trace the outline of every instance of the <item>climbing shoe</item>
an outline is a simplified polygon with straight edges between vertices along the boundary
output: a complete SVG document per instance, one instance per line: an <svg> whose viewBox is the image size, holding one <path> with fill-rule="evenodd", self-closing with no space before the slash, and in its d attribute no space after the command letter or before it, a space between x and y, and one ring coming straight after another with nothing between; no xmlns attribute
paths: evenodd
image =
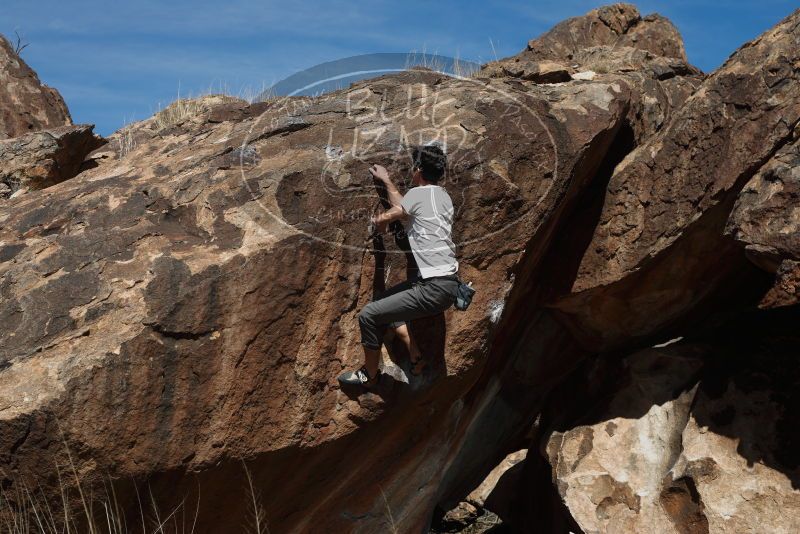
<svg viewBox="0 0 800 534"><path fill-rule="evenodd" d="M380 370L377 372L376 376L370 378L365 366L362 366L360 369L343 373L338 378L339 383L343 385L354 386L363 386L369 389L376 387L380 380L382 374Z"/></svg>
<svg viewBox="0 0 800 534"><path fill-rule="evenodd" d="M421 355L416 359L409 357L410 365L410 373L415 377L421 377L424 373L428 366L427 362Z"/></svg>

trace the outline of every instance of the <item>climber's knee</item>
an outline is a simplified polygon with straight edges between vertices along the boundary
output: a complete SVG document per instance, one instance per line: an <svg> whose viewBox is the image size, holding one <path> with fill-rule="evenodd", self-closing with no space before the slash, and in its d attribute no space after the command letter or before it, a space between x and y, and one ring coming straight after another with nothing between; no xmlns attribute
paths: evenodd
<svg viewBox="0 0 800 534"><path fill-rule="evenodd" d="M359 313L358 318L359 323L362 327L374 324L374 307L372 302L366 305Z"/></svg>
<svg viewBox="0 0 800 534"><path fill-rule="evenodd" d="M365 306L361 311L358 316L361 335L361 343L367 348L375 350L380 347L382 337L379 326L375 323L375 312L373 302Z"/></svg>

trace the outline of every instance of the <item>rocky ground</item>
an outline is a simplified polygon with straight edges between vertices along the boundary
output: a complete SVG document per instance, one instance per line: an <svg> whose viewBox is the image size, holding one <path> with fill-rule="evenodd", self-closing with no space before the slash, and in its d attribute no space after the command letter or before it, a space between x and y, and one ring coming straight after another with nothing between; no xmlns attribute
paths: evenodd
<svg viewBox="0 0 800 534"><path fill-rule="evenodd" d="M102 140L86 125L73 126L58 92L44 86L5 42L0 46L3 114L0 160L0 482L15 507L28 486L79 510L88 498L138 519L144 494L176 522L188 515L198 533L242 532L256 521L271 532L297 532L795 532L800 521L798 410L800 246L800 144L800 10L736 52L714 73L704 74L688 63L678 31L667 19L616 3L563 22L533 41L518 55L488 64L467 79L419 69L368 80L320 97L273 99L255 104L220 95L179 102ZM375 393L340 390L335 377L361 360L356 314L375 293L413 270L398 243L366 243L366 222L378 198L365 169L380 162L402 181L408 175L407 145L435 140L447 145L447 188L454 200L461 275L479 289L470 309L413 323L412 330L432 365L423 379L409 379L403 346L388 339L383 366L390 376Z"/></svg>

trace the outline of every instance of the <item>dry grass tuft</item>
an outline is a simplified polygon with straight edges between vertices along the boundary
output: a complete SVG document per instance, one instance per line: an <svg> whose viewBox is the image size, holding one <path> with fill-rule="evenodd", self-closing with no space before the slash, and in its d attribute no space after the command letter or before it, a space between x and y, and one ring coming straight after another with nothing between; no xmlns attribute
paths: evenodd
<svg viewBox="0 0 800 534"><path fill-rule="evenodd" d="M59 495L54 503L41 487L33 491L21 480L14 480L10 486L0 485L0 533L7 534L193 534L196 529L200 503L200 487L197 488L197 501L193 510L187 509L186 497L171 510L162 510L148 485L144 503L137 484L133 485L138 505L136 517L126 518L124 511L125 507L120 504L113 482L105 479L98 495L89 490L81 479L66 441L62 432L62 441L65 447L66 465L56 465ZM265 511L247 466L243 464L247 479L251 510L249 518L254 534L269 534Z"/></svg>
<svg viewBox="0 0 800 534"><path fill-rule="evenodd" d="M452 68L445 67L445 63L437 53L427 54L423 46L423 50L418 54L416 50L409 53L406 58L405 71L418 67L428 68L434 71L459 78L467 78L472 76L481 68L470 62L465 63L460 58L458 54L453 58Z"/></svg>
<svg viewBox="0 0 800 534"><path fill-rule="evenodd" d="M386 514L390 528L390 532L393 534L398 534L399 531L395 522L393 514L387 498L383 488L379 486L381 492L385 507Z"/></svg>
<svg viewBox="0 0 800 534"><path fill-rule="evenodd" d="M162 109L160 103L152 121L154 129L158 131L177 125L198 115L206 110L209 98L220 101L231 100L244 100L249 103L270 101L276 98L272 89L263 82L259 88L252 86L245 86L234 92L226 82L220 82L216 85L212 84L204 91L195 96L189 95L182 99L179 86L177 99Z"/></svg>
<svg viewBox="0 0 800 534"><path fill-rule="evenodd" d="M200 99L186 98L179 98L163 109L158 110L153 117L153 124L156 130L159 131L181 123L185 120L199 114L204 109Z"/></svg>
<svg viewBox="0 0 800 534"><path fill-rule="evenodd" d="M251 474L244 460L241 461L246 475L250 497L251 515L251 529L254 534L269 534L269 530L267 524L265 511L261 503L260 495L254 487Z"/></svg>
<svg viewBox="0 0 800 534"><path fill-rule="evenodd" d="M122 159L135 149L136 145L136 141L134 135L134 130L129 125L125 125L118 133L116 140L117 148L119 159Z"/></svg>

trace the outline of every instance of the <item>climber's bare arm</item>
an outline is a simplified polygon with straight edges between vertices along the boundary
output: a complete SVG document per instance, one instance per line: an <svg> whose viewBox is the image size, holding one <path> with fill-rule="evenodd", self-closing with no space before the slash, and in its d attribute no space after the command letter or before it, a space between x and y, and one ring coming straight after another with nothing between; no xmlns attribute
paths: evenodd
<svg viewBox="0 0 800 534"><path fill-rule="evenodd" d="M405 220L408 215L399 203L386 211L376 216L372 217L372 222L375 226L378 232L381 233L385 232L390 222L401 220Z"/></svg>
<svg viewBox="0 0 800 534"><path fill-rule="evenodd" d="M387 191L388 200L392 207L399 207L403 197L396 188L391 179L386 168L380 165L374 165L368 169L369 171L376 180L380 181Z"/></svg>

